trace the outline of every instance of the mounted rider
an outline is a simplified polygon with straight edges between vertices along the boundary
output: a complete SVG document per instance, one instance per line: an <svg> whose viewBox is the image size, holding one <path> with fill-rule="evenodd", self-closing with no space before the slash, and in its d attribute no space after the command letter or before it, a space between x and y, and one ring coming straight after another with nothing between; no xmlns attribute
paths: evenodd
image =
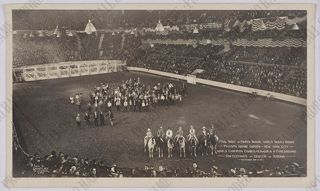
<svg viewBox="0 0 320 191"><path fill-rule="evenodd" d="M203 126L202 129L202 131L201 135L205 137L208 135L208 132L205 126Z"/></svg>
<svg viewBox="0 0 320 191"><path fill-rule="evenodd" d="M161 125L157 132L157 137L165 138L164 137L164 133L163 128Z"/></svg>
<svg viewBox="0 0 320 191"><path fill-rule="evenodd" d="M173 131L169 128L168 129L166 132L166 139L172 139L173 135Z"/></svg>
<svg viewBox="0 0 320 191"><path fill-rule="evenodd" d="M148 138L152 138L152 136L153 138L152 133L150 128L148 128L146 134L147 139Z"/></svg>
<svg viewBox="0 0 320 191"><path fill-rule="evenodd" d="M192 140L192 139L196 140L197 143L198 141L198 140L196 136L194 127L191 125L190 128L188 137L188 141Z"/></svg>
<svg viewBox="0 0 320 191"><path fill-rule="evenodd" d="M144 139L144 150L146 153L147 145L147 144L150 138L151 140L152 136L153 138L152 133L150 128L148 128L146 134L145 138Z"/></svg>
<svg viewBox="0 0 320 191"><path fill-rule="evenodd" d="M182 137L183 137L183 131L181 126L179 126L177 131L176 134L175 139L177 142L179 138Z"/></svg>
<svg viewBox="0 0 320 191"><path fill-rule="evenodd" d="M212 135L216 135L216 127L215 129L214 124L212 124L211 128L209 130L209 134Z"/></svg>

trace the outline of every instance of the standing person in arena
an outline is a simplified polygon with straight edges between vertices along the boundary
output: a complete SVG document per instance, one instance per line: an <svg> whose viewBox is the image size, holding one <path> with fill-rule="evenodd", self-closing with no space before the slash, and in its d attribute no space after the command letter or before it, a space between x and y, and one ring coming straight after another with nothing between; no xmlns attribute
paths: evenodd
<svg viewBox="0 0 320 191"><path fill-rule="evenodd" d="M94 113L94 122L95 126L98 126L98 114L96 110Z"/></svg>
<svg viewBox="0 0 320 191"><path fill-rule="evenodd" d="M70 96L69 101L70 99L70 104L72 104L73 106L74 102L74 97L72 96Z"/></svg>
<svg viewBox="0 0 320 191"><path fill-rule="evenodd" d="M133 99L130 95L129 100L129 110L132 111L133 111Z"/></svg>
<svg viewBox="0 0 320 191"><path fill-rule="evenodd" d="M137 99L135 98L133 98L133 111L136 112L137 110Z"/></svg>
<svg viewBox="0 0 320 191"><path fill-rule="evenodd" d="M90 116L87 111L85 114L84 120L85 118L86 124L88 127L90 124Z"/></svg>
<svg viewBox="0 0 320 191"><path fill-rule="evenodd" d="M108 116L111 126L115 125L114 124L113 119L114 121L114 116L111 110L108 111Z"/></svg>
<svg viewBox="0 0 320 191"><path fill-rule="evenodd" d="M107 104L108 111L111 111L112 105L110 98Z"/></svg>
<svg viewBox="0 0 320 191"><path fill-rule="evenodd" d="M142 110L142 100L138 97L137 99L137 103L136 101L138 107L138 111L141 112Z"/></svg>
<svg viewBox="0 0 320 191"><path fill-rule="evenodd" d="M88 112L91 112L92 108L92 106L90 102L89 101L87 105L88 109Z"/></svg>
<svg viewBox="0 0 320 191"><path fill-rule="evenodd" d="M123 103L124 111L128 111L128 101L126 96Z"/></svg>
<svg viewBox="0 0 320 191"><path fill-rule="evenodd" d="M80 94L76 94L75 99L76 97L76 104L78 107L80 111L81 109L81 105Z"/></svg>
<svg viewBox="0 0 320 191"><path fill-rule="evenodd" d="M162 94L160 96L160 102L161 106L164 106L165 102L165 96L166 95Z"/></svg>
<svg viewBox="0 0 320 191"><path fill-rule="evenodd" d="M105 125L105 119L104 115L102 111L100 111L100 117L99 115L100 121L100 125L103 126Z"/></svg>
<svg viewBox="0 0 320 191"><path fill-rule="evenodd" d="M146 104L144 99L143 98L141 103L142 109L142 111L146 111L146 110L145 107L146 109Z"/></svg>
<svg viewBox="0 0 320 191"><path fill-rule="evenodd" d="M76 122L78 127L82 126L81 125L81 122L80 113L78 113L76 117Z"/></svg>
<svg viewBox="0 0 320 191"><path fill-rule="evenodd" d="M187 86L185 83L182 83L182 88L183 96L187 96L188 93Z"/></svg>
<svg viewBox="0 0 320 191"><path fill-rule="evenodd" d="M102 99L100 99L100 101L98 103L99 109L102 110L103 108L103 106L104 104Z"/></svg>
<svg viewBox="0 0 320 191"><path fill-rule="evenodd" d="M121 98L119 97L117 97L115 101L115 106L116 104L117 111L120 111L121 102Z"/></svg>
<svg viewBox="0 0 320 191"><path fill-rule="evenodd" d="M150 110L150 103L151 103L147 98L146 103L146 111L149 112Z"/></svg>

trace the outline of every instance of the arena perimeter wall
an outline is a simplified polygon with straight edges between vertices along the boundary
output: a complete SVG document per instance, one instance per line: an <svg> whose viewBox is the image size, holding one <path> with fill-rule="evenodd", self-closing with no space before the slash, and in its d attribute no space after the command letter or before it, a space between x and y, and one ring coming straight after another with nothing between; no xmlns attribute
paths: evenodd
<svg viewBox="0 0 320 191"><path fill-rule="evenodd" d="M31 81L51 79L64 78L79 76L100 74L123 71L123 67L126 65L125 61L117 60L91 60L89 61L75 61L56 63L25 66L18 68L14 68L13 71L14 75L17 71L21 71L21 76L23 79L23 81Z"/></svg>
<svg viewBox="0 0 320 191"><path fill-rule="evenodd" d="M187 76L171 73L154 70L142 68L134 67L128 67L126 68L130 71L137 71L142 72L159 75L177 79L181 80L192 81L195 83L198 83L202 84L231 90L236 91L247 93L250 93L255 92L260 96L264 96L266 97L271 95L272 97L276 99L294 103L301 105L306 105L307 103L306 99L298 97L288 95L269 91L257 89L241 86L225 83L214 81ZM190 78L195 78L193 79L188 79Z"/></svg>

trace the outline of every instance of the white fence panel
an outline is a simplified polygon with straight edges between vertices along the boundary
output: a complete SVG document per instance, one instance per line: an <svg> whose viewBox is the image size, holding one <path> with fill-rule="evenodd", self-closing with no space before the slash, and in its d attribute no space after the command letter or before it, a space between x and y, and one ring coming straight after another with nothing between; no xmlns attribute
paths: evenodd
<svg viewBox="0 0 320 191"><path fill-rule="evenodd" d="M95 60L91 61L66 62L50 64L34 65L17 68L23 71L22 76L25 81L29 81L49 79L63 78L70 77L88 75L100 74L114 72L121 71L122 67L126 65L126 63L120 60Z"/></svg>

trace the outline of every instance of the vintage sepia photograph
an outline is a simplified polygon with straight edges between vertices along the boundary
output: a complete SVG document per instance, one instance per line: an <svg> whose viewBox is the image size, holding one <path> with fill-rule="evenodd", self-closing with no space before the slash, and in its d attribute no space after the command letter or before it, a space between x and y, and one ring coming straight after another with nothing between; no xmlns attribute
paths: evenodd
<svg viewBox="0 0 320 191"><path fill-rule="evenodd" d="M59 179L68 183L86 178L96 178L107 186L126 187L124 182L133 187L144 187L142 180L156 181L160 178L168 178L174 182L169 187L184 184L173 181L180 180L203 187L213 187L218 185L214 181L225 181L225 185L232 184L232 179L253 178L260 185L269 180L277 183L264 186L282 185L287 186L307 185L314 176L314 118L308 106L315 101L314 88L314 37L310 27L314 22L314 10L312 5L272 5L268 8L259 8L254 5L194 5L190 8L185 5L116 5L46 4L33 9L20 9L18 4L6 7L11 30L7 51L7 84L12 104L11 118L8 124L8 162L12 163L8 171L13 179L29 181L33 186L59 184ZM119 181L108 184L119 177Z"/></svg>

